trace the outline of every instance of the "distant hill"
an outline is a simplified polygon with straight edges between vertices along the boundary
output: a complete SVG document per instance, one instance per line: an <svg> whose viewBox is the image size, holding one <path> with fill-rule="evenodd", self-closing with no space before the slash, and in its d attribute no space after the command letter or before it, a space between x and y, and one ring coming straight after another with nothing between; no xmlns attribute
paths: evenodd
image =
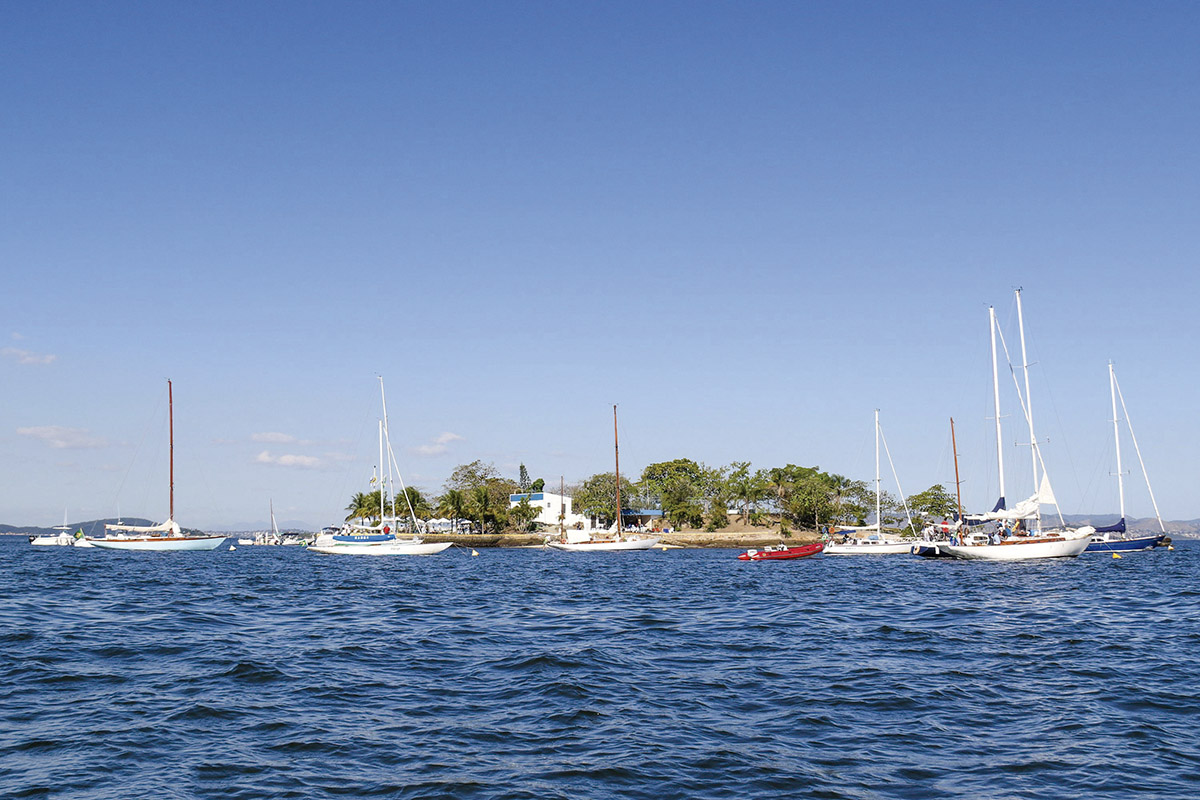
<svg viewBox="0 0 1200 800"><path fill-rule="evenodd" d="M68 523L67 527L72 534L81 529L85 536L98 538L104 536L104 524L119 524L139 526L152 526L160 523L142 518L109 518L82 522ZM60 531L57 527L16 526L0 523L0 535L54 535ZM201 533L196 529L181 528L185 533Z"/></svg>
<svg viewBox="0 0 1200 800"><path fill-rule="evenodd" d="M1118 514L1105 514L1103 515L1064 515L1064 520L1071 526L1089 525L1099 527L1114 524L1120 519ZM1169 534L1187 537L1200 537L1200 520L1169 521L1165 519L1163 523ZM1147 533L1159 533L1157 520L1151 517L1141 518L1126 517L1127 528L1130 532Z"/></svg>

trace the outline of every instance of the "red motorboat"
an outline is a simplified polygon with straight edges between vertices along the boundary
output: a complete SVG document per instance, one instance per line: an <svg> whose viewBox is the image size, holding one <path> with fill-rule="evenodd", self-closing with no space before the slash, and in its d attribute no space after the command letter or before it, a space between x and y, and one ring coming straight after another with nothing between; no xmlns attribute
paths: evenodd
<svg viewBox="0 0 1200 800"><path fill-rule="evenodd" d="M769 546L761 550L751 549L739 555L738 560L782 560L803 558L815 555L822 552L824 548L824 543L818 542L799 546L789 547L782 544L775 546Z"/></svg>

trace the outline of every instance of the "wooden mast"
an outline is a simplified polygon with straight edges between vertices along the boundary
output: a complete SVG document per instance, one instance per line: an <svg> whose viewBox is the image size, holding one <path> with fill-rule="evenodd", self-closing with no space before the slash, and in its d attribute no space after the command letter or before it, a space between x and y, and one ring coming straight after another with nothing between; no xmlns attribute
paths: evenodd
<svg viewBox="0 0 1200 800"><path fill-rule="evenodd" d="M564 477L560 474L560 512L559 516L560 528L560 540L565 542L565 488Z"/></svg>
<svg viewBox="0 0 1200 800"><path fill-rule="evenodd" d="M169 460L170 464L169 471L169 487L170 491L169 508L169 519L174 520L174 482L173 459L173 403L172 382L168 378L169 416Z"/></svg>
<svg viewBox="0 0 1200 800"><path fill-rule="evenodd" d="M615 465L616 489L616 497L617 507L616 511L617 521L617 537L620 538L622 531L622 524L619 461L619 445L617 429L617 405L613 404L614 420L614 443Z"/></svg>
<svg viewBox="0 0 1200 800"><path fill-rule="evenodd" d="M954 422L952 416L950 419L952 438L952 448L954 459L956 478L956 493L959 523L962 524L963 519L961 499L961 486L957 456Z"/></svg>

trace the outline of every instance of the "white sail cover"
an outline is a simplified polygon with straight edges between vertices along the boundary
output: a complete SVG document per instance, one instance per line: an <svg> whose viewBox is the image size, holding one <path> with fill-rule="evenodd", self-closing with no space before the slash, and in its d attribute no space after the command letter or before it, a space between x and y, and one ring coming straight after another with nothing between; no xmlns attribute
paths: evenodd
<svg viewBox="0 0 1200 800"><path fill-rule="evenodd" d="M1038 492L1025 500L1019 501L1013 509L1003 509L986 513L975 518L990 520L1012 520L1037 518L1040 505L1058 505L1047 475L1043 472Z"/></svg>
<svg viewBox="0 0 1200 800"><path fill-rule="evenodd" d="M137 526L113 524L105 524L105 530L126 532L131 533L166 533L171 536L182 536L180 527L173 519L169 519L165 522L155 526Z"/></svg>

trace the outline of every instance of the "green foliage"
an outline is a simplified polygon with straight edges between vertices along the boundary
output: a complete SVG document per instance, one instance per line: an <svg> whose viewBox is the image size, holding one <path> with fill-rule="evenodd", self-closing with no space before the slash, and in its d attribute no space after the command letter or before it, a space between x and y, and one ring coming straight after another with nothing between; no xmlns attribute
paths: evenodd
<svg viewBox="0 0 1200 800"><path fill-rule="evenodd" d="M469 499L464 491L456 489L449 489L438 499L437 510L439 514L453 520L458 520L468 518Z"/></svg>
<svg viewBox="0 0 1200 800"><path fill-rule="evenodd" d="M524 493L530 491L530 480L528 471L525 465L521 462L519 469L518 487L520 492Z"/></svg>
<svg viewBox="0 0 1200 800"><path fill-rule="evenodd" d="M414 514L421 519L428 519L432 514L432 506L417 487L409 486L404 489L403 494L395 498L395 509L398 517L408 516L410 504ZM389 514L391 509L389 504ZM407 495L407 503L405 498Z"/></svg>
<svg viewBox="0 0 1200 800"><path fill-rule="evenodd" d="M511 506L508 510L509 520L513 528L517 530L524 531L533 529L533 520L540 514L540 509L530 504L528 494L526 494L515 506Z"/></svg>
<svg viewBox="0 0 1200 800"><path fill-rule="evenodd" d="M368 493L357 493L353 495L346 509L347 513L346 521L357 519L363 522L378 522L381 517L381 492L377 491Z"/></svg>
<svg viewBox="0 0 1200 800"><path fill-rule="evenodd" d="M543 478L538 478L533 481L529 488L529 491L536 493L544 491L545 482Z"/></svg>
<svg viewBox="0 0 1200 800"><path fill-rule="evenodd" d="M494 465L476 460L470 463L456 467L451 476L447 481L444 488L448 490L454 489L462 491L469 492L478 487L487 485L488 481L499 478L499 473Z"/></svg>
<svg viewBox="0 0 1200 800"><path fill-rule="evenodd" d="M660 462L648 465L642 472L641 484L652 491L663 492L669 485L683 483L698 486L703 482L703 468L692 460L682 458L667 462Z"/></svg>
<svg viewBox="0 0 1200 800"><path fill-rule="evenodd" d="M761 471L750 473L750 462L734 462L730 465L727 485L730 496L741 504L742 511L741 515L744 523L752 521L751 507L755 505L767 495L768 487L768 480Z"/></svg>
<svg viewBox="0 0 1200 800"><path fill-rule="evenodd" d="M578 485L573 498L573 507L576 513L597 517L603 525L610 525L616 520L616 479L613 471L590 476ZM621 478L621 489L623 504L626 497L633 497L635 493L634 485L626 479Z"/></svg>
<svg viewBox="0 0 1200 800"><path fill-rule="evenodd" d="M713 475L701 465L689 459L680 458L672 461L654 463L644 468L639 486L641 497L660 506L667 521L677 528L698 527L704 525L705 500L713 481Z"/></svg>
<svg viewBox="0 0 1200 800"><path fill-rule="evenodd" d="M950 494L942 484L936 484L922 492L911 496L907 500L912 515L924 514L934 518L952 518L957 512L957 501L954 495Z"/></svg>

